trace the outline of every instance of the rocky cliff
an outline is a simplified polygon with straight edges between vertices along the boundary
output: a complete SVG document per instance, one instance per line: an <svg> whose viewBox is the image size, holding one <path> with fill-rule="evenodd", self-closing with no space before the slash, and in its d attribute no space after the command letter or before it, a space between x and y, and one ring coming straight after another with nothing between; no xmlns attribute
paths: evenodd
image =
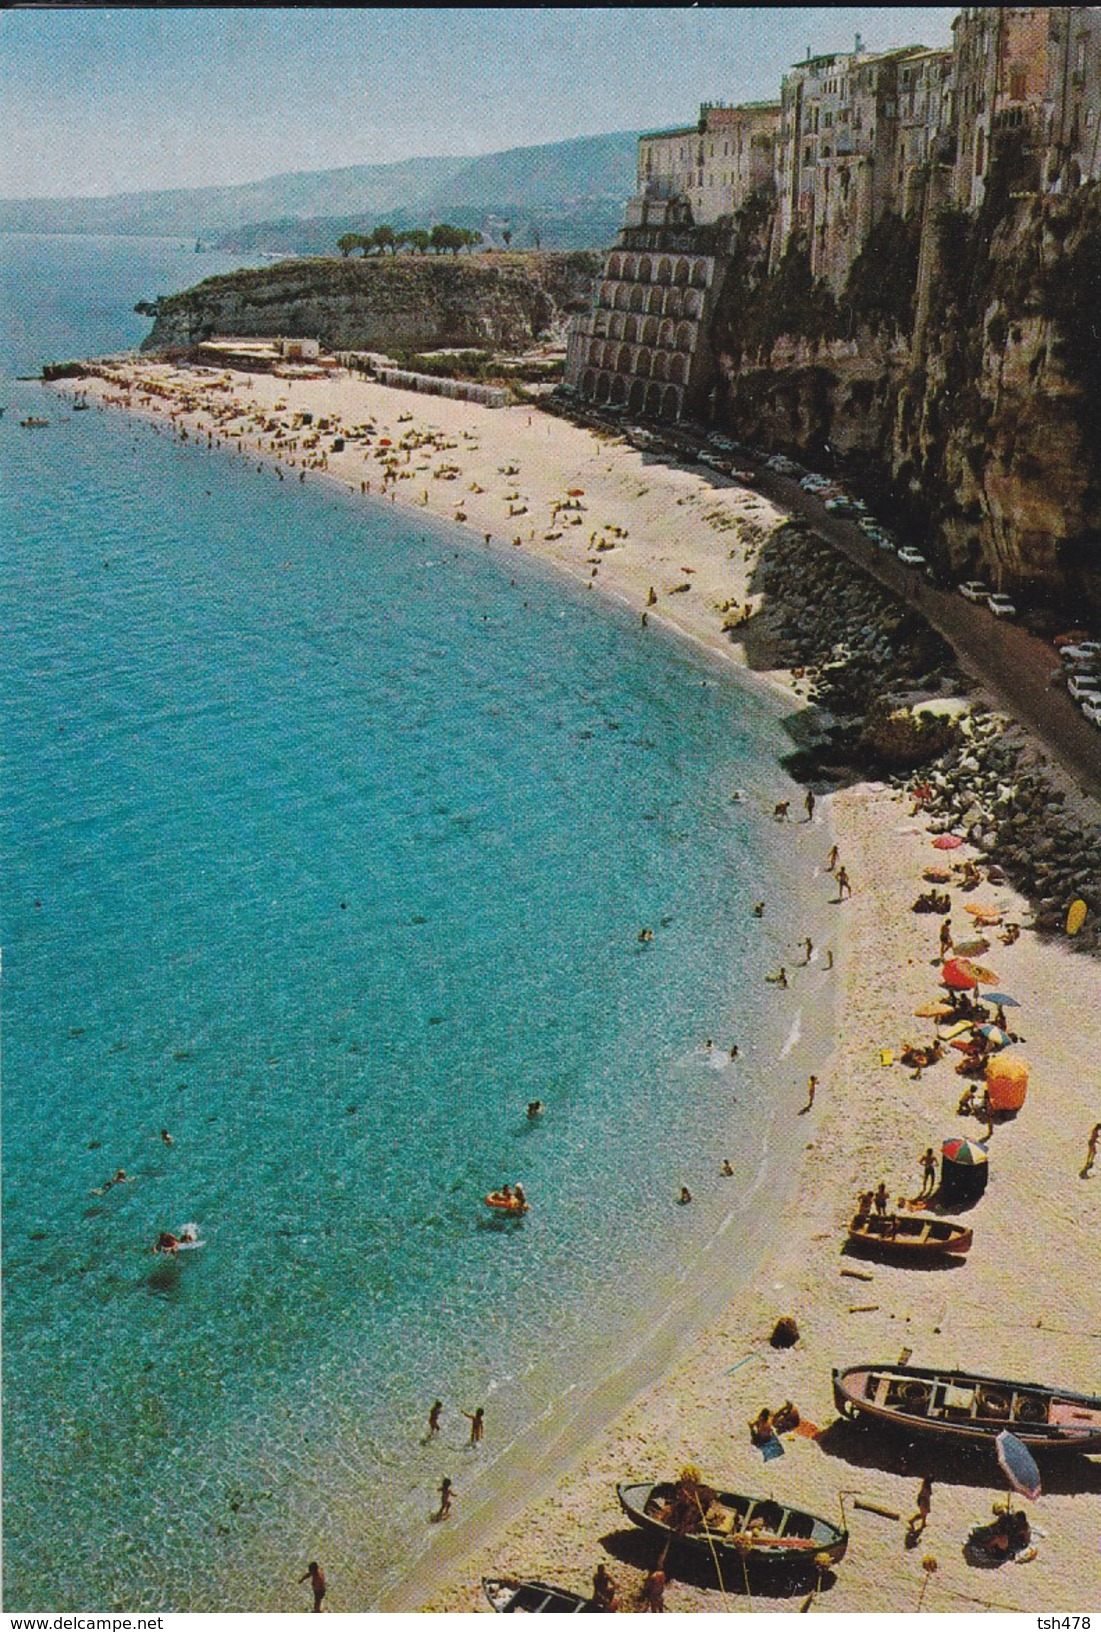
<svg viewBox="0 0 1101 1632"><path fill-rule="evenodd" d="M389 353L445 347L472 347L495 350L522 347L541 337L561 335L571 313L587 308L600 258L593 252L497 254L294 260L211 279L154 303L155 326L141 349L154 352L182 351L215 334L319 337L327 348L376 350Z"/></svg>
<svg viewBox="0 0 1101 1632"><path fill-rule="evenodd" d="M794 453L819 469L846 469L888 518L915 539L946 574L976 577L1069 608L1083 600L1101 610L1101 326L1095 317L1101 288L1101 188L1092 186L1063 197L993 188L985 211L972 217L940 205L932 188L922 222L887 221L855 266L844 294L836 300L812 280L797 248L771 276L763 275L760 238L736 251L715 335L720 362L720 414L734 434Z"/></svg>

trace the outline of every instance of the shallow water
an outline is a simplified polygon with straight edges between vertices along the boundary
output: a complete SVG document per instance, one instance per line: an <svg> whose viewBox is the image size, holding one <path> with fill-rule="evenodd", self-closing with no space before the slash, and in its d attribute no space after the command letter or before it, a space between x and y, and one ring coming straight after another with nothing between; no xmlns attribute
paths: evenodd
<svg viewBox="0 0 1101 1632"><path fill-rule="evenodd" d="M271 473L100 412L73 415L55 394L11 385L0 441L8 539L3 580L5 735L4 865L5 1607L294 1608L299 1556L382 1589L420 1545L439 1475L459 1467L464 1484L610 1348L727 1217L750 1209L777 1147L775 1062L792 1036L798 1004L762 982L806 928L790 837L761 817L789 789L775 760L789 746L775 707L693 654L529 563L486 551L456 531L321 491L282 488ZM520 1225L489 1216L480 1197L503 1180L522 1180L534 1207ZM198 1221L207 1244L173 1262L151 1254L158 1232ZM488 1406L485 1453L468 1453L462 1409ZM440 1443L419 1444L427 1405L439 1394L447 1404ZM13 424L30 403L52 420L40 433ZM740 1177L723 1185L715 1170L728 1153ZM671 1205L682 1182L693 1186L693 1208ZM95 1195L120 1167L129 1179Z"/></svg>

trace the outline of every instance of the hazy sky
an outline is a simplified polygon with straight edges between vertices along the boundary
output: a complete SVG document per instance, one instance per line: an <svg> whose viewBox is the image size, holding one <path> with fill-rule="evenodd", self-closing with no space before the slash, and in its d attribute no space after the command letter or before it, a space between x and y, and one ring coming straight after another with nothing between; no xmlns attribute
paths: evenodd
<svg viewBox="0 0 1101 1632"><path fill-rule="evenodd" d="M701 100L745 101L776 97L783 70L806 53L851 48L857 31L871 50L909 43L949 44L953 10L940 8L610 8L276 9L159 9L17 10L0 13L0 197L77 195L254 180L281 172L386 162L418 155L474 154L604 132L679 125L694 120Z"/></svg>

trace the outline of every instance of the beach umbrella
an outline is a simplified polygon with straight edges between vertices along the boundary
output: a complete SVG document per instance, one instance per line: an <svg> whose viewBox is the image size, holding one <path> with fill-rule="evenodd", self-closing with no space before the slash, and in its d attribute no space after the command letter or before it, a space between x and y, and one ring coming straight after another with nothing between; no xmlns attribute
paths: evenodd
<svg viewBox="0 0 1101 1632"><path fill-rule="evenodd" d="M1003 914L1000 908L979 903L964 903L964 910L980 923L993 925L1001 923Z"/></svg>
<svg viewBox="0 0 1101 1632"><path fill-rule="evenodd" d="M950 833L945 833L937 836L932 842L933 847L942 850L952 850L962 845L963 839L958 835Z"/></svg>
<svg viewBox="0 0 1101 1632"><path fill-rule="evenodd" d="M987 1148L983 1142L962 1137L954 1137L942 1142L942 1155L945 1160L961 1167L977 1167L985 1165L988 1160Z"/></svg>
<svg viewBox="0 0 1101 1632"><path fill-rule="evenodd" d="M986 1064L987 1091L991 1108L1000 1111L1015 1111L1020 1109L1026 1099L1029 1077L1029 1067L1027 1062L1018 1055L1000 1053Z"/></svg>
<svg viewBox="0 0 1101 1632"><path fill-rule="evenodd" d="M975 979L980 985L987 985L996 984L999 977L985 966L970 962L970 960L961 960L966 963Z"/></svg>
<svg viewBox="0 0 1101 1632"><path fill-rule="evenodd" d="M1086 902L1079 898L1073 901L1068 910L1066 925L1066 933L1071 936L1076 935L1084 923L1088 910Z"/></svg>
<svg viewBox="0 0 1101 1632"><path fill-rule="evenodd" d="M1021 1006L1018 1000L1006 993L998 991L992 991L984 994L984 1001L993 1003L1004 1008Z"/></svg>
<svg viewBox="0 0 1101 1632"><path fill-rule="evenodd" d="M913 1012L917 1018L928 1018L937 1020L948 1017L954 1012L951 1005L944 1000L926 1005Z"/></svg>
<svg viewBox="0 0 1101 1632"><path fill-rule="evenodd" d="M1009 1034L1001 1027L995 1024L988 1024L978 1027L978 1033L997 1049L1003 1049L1011 1040Z"/></svg>
<svg viewBox="0 0 1101 1632"><path fill-rule="evenodd" d="M941 1032L941 1036L942 1040L953 1040L972 1030L972 1022L965 1020L961 1020L951 1027Z"/></svg>
<svg viewBox="0 0 1101 1632"><path fill-rule="evenodd" d="M584 496L584 490L575 488L573 489L568 489L566 494L570 497L579 497Z"/></svg>
<svg viewBox="0 0 1101 1632"><path fill-rule="evenodd" d="M966 941L954 943L953 950L957 957L969 957L988 952L990 943L981 937Z"/></svg>
<svg viewBox="0 0 1101 1632"><path fill-rule="evenodd" d="M995 1443L998 1462L1013 1490L1030 1500L1034 1500L1040 1495L1042 1487L1039 1468L1027 1446L1018 1438L1006 1429L998 1434Z"/></svg>
<svg viewBox="0 0 1101 1632"><path fill-rule="evenodd" d="M972 990L977 988L978 982L970 967L965 960L951 959L945 962L942 969L942 983L955 990Z"/></svg>

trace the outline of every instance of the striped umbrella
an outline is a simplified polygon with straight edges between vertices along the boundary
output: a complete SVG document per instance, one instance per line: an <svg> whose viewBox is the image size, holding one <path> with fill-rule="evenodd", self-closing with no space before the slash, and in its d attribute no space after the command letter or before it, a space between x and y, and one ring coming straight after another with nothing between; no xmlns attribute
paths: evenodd
<svg viewBox="0 0 1101 1632"><path fill-rule="evenodd" d="M959 1137L954 1137L942 1142L942 1153L945 1159L960 1166L979 1166L987 1163L988 1159L987 1147L982 1142Z"/></svg>
<svg viewBox="0 0 1101 1632"><path fill-rule="evenodd" d="M1000 1049L1005 1047L1011 1040L1009 1034L1002 1028L994 1024L988 1024L977 1027L979 1034L983 1037L994 1047Z"/></svg>

